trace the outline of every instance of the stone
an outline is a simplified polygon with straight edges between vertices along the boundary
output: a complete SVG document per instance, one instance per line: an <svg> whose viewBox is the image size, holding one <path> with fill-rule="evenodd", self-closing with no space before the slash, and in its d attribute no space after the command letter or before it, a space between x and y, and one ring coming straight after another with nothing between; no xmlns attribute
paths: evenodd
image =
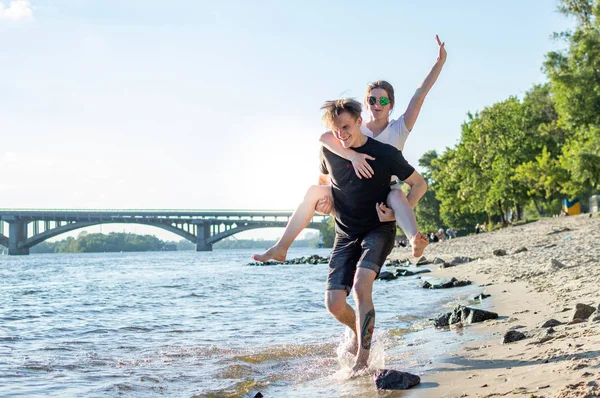
<svg viewBox="0 0 600 398"><path fill-rule="evenodd" d="M420 383L420 377L416 375L391 369L381 369L376 372L374 376L375 383L378 389L383 390L402 390L410 388Z"/></svg>
<svg viewBox="0 0 600 398"><path fill-rule="evenodd" d="M266 262L254 262L246 264L249 266L262 266L283 265L287 265L310 264L314 265L321 264L327 264L329 261L329 257L322 257L318 255L314 255L307 257L302 257L289 260L284 260L286 261L280 262L270 260Z"/></svg>
<svg viewBox="0 0 600 398"><path fill-rule="evenodd" d="M458 323L476 323L498 318L498 314L492 312L468 307L462 306L457 306L453 311L450 316L448 321L450 325Z"/></svg>
<svg viewBox="0 0 600 398"><path fill-rule="evenodd" d="M461 287L466 286L471 284L471 281L467 280L458 281L460 280L458 280L453 282L452 287Z"/></svg>
<svg viewBox="0 0 600 398"><path fill-rule="evenodd" d="M262 398L264 397L262 393L260 392L259 392L255 394L253 398Z"/></svg>
<svg viewBox="0 0 600 398"><path fill-rule="evenodd" d="M455 257L450 261L450 265L452 266L456 266L457 265L471 262L473 259L469 257L463 256L458 256L460 257Z"/></svg>
<svg viewBox="0 0 600 398"><path fill-rule="evenodd" d="M433 320L433 323L436 328L447 327L449 326L449 319L452 313L448 312L448 313L438 315L438 317L437 318Z"/></svg>
<svg viewBox="0 0 600 398"><path fill-rule="evenodd" d="M397 267L400 266L406 266L411 263L406 259L401 260L397 259L393 259L395 260L391 260L385 265L390 267L393 266Z"/></svg>
<svg viewBox="0 0 600 398"><path fill-rule="evenodd" d="M467 286L466 285L471 285L471 281L467 280L460 281L453 277L450 279L444 279L436 283L432 283L427 281L422 281L420 285L424 288L434 289L438 289Z"/></svg>
<svg viewBox="0 0 600 398"><path fill-rule="evenodd" d="M510 330L505 333L505 334L503 338L503 344L513 343L514 342L522 340L526 338L526 336L524 333L514 330Z"/></svg>
<svg viewBox="0 0 600 398"><path fill-rule="evenodd" d="M525 247L522 247L520 248L516 250L515 250L514 254L517 254L528 251L529 250Z"/></svg>
<svg viewBox="0 0 600 398"><path fill-rule="evenodd" d="M414 271L409 270L405 269L398 269L396 272L396 276L400 277L401 276L412 276L425 273L429 273L432 271L428 269L421 269Z"/></svg>
<svg viewBox="0 0 600 398"><path fill-rule="evenodd" d="M477 300L482 301L487 298L491 297L491 295L483 293L482 293L477 296L474 297L473 300Z"/></svg>
<svg viewBox="0 0 600 398"><path fill-rule="evenodd" d="M446 262L442 259L438 257L437 257L435 258L434 259L432 263L437 265L438 264L442 264Z"/></svg>
<svg viewBox="0 0 600 398"><path fill-rule="evenodd" d="M564 324L563 323L555 319L549 319L540 326L540 328L544 328L553 327L560 325Z"/></svg>
<svg viewBox="0 0 600 398"><path fill-rule="evenodd" d="M572 313L571 319L573 320L578 319L587 320L596 310L596 308L592 306L580 303L576 304L575 308Z"/></svg>
<svg viewBox="0 0 600 398"><path fill-rule="evenodd" d="M502 249L497 249L493 251L493 255L498 256L506 256L507 254L506 250Z"/></svg>
<svg viewBox="0 0 600 398"><path fill-rule="evenodd" d="M548 233L547 235L551 235L560 233L564 232L571 231L571 229L567 227L559 227L557 228L553 228L553 231Z"/></svg>
<svg viewBox="0 0 600 398"><path fill-rule="evenodd" d="M555 259L551 259L550 269L554 270L558 270L566 267L566 265Z"/></svg>
<svg viewBox="0 0 600 398"><path fill-rule="evenodd" d="M386 271L381 271L383 272L380 272L378 279L385 280L393 280L397 278L397 277L394 273Z"/></svg>
<svg viewBox="0 0 600 398"><path fill-rule="evenodd" d="M426 265L431 263L423 256L421 256L415 264L417 266Z"/></svg>

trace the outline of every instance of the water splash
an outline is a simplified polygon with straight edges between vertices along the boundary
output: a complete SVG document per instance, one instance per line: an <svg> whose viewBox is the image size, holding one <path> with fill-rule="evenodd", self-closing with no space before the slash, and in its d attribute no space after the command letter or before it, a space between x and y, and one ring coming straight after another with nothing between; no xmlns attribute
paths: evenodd
<svg viewBox="0 0 600 398"><path fill-rule="evenodd" d="M351 369L354 365L356 356L353 352L354 345L356 344L353 333L350 329L346 328L344 332L340 337L340 341L336 350L338 362L340 366L340 370L331 376L337 380L346 380L352 377L356 377L356 374L351 374ZM373 337L367 368L364 373L369 375L374 373L377 370L385 367L385 349L389 339L389 334L387 331L375 330Z"/></svg>

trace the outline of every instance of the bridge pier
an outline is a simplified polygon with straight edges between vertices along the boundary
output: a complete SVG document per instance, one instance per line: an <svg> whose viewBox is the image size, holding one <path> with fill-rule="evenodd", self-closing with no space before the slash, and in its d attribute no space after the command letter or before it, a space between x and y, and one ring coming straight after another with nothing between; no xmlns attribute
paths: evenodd
<svg viewBox="0 0 600 398"><path fill-rule="evenodd" d="M27 222L19 220L13 221L8 221L9 225L9 239L8 255L29 255L29 248L19 248L18 243L27 239Z"/></svg>
<svg viewBox="0 0 600 398"><path fill-rule="evenodd" d="M209 239L211 235L211 223L197 223L196 247L195 247L196 251L212 251L213 249L211 243L207 243L207 239Z"/></svg>

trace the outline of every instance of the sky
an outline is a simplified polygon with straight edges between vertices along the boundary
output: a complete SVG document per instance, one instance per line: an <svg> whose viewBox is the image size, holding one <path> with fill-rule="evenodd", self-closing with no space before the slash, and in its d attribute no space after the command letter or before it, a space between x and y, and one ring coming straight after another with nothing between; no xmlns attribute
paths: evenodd
<svg viewBox="0 0 600 398"><path fill-rule="evenodd" d="M436 33L446 44L448 59L437 82L429 94L403 152L413 166L424 152L434 149L440 153L456 144L468 112L475 112L513 95L521 97L532 85L546 81L541 68L546 52L565 47L551 39L552 33L568 29L574 24L556 11L556 0L455 1L303 1L103 0L0 0L0 208L205 209L294 209L308 187L318 179L318 137L325 131L320 122L320 105L326 100L349 96L361 100L368 82L384 78L394 85L397 103L393 117L400 116L437 57ZM269 237L281 231L258 230L244 234ZM175 235L150 228L150 233L177 239ZM142 234L146 227L115 226L116 230L132 228Z"/></svg>

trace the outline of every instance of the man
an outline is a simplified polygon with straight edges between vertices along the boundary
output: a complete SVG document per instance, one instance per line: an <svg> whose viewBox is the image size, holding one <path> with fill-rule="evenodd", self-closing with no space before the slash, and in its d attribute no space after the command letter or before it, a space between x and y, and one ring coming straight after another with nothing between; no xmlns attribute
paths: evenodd
<svg viewBox="0 0 600 398"><path fill-rule="evenodd" d="M330 260L325 300L328 311L340 322L353 330L355 339L356 360L352 370L353 375L366 369L374 330L375 312L372 297L372 285L394 245L396 228L394 218L384 203L390 190L390 179L393 174L412 187L407 198L414 204L423 196L427 187L425 181L406 161L399 150L389 145L380 143L362 134L360 127L362 123L360 102L350 99L327 101L322 107L324 122L344 148L351 148L357 152L370 155L374 160L369 161L374 172L371 178L359 179L355 173L351 163L322 146L321 153L321 175L318 184L331 184L335 211L335 241ZM359 316L345 300L352 290ZM379 218L392 220L381 222Z"/></svg>

